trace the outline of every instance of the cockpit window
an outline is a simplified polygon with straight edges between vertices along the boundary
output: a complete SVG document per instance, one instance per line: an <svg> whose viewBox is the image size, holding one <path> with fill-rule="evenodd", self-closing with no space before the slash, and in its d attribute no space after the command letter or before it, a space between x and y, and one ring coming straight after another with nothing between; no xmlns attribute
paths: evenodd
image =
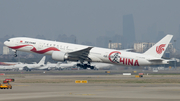
<svg viewBox="0 0 180 101"><path fill-rule="evenodd" d="M10 42L10 40L6 40L9 42Z"/></svg>

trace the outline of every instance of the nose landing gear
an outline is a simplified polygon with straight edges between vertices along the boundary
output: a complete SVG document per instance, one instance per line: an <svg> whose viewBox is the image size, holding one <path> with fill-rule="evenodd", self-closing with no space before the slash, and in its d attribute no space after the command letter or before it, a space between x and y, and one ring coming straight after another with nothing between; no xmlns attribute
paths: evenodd
<svg viewBox="0 0 180 101"><path fill-rule="evenodd" d="M14 53L14 57L17 57L17 49Z"/></svg>

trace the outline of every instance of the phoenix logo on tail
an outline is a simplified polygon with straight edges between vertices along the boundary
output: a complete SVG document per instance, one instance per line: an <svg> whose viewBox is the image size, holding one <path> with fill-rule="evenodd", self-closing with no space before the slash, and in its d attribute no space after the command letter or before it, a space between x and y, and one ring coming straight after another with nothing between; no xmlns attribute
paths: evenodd
<svg viewBox="0 0 180 101"><path fill-rule="evenodd" d="M164 48L166 44L162 44L158 46L156 46L156 52L159 54L163 53L161 52L164 51Z"/></svg>

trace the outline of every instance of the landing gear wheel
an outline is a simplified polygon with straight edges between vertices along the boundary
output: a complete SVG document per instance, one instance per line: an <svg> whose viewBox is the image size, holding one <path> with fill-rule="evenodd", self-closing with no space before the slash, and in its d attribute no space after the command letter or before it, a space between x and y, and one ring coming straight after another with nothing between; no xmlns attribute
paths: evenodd
<svg viewBox="0 0 180 101"><path fill-rule="evenodd" d="M17 54L14 54L14 57L17 57Z"/></svg>
<svg viewBox="0 0 180 101"><path fill-rule="evenodd" d="M87 69L87 67L83 67L83 69Z"/></svg>
<svg viewBox="0 0 180 101"><path fill-rule="evenodd" d="M79 63L75 66L85 69L89 68L90 69L94 69L94 66L91 66L89 61L88 64L86 64L80 63L82 64Z"/></svg>
<svg viewBox="0 0 180 101"><path fill-rule="evenodd" d="M90 69L94 69L94 66L90 66Z"/></svg>
<svg viewBox="0 0 180 101"><path fill-rule="evenodd" d="M14 57L17 57L17 49L14 53Z"/></svg>

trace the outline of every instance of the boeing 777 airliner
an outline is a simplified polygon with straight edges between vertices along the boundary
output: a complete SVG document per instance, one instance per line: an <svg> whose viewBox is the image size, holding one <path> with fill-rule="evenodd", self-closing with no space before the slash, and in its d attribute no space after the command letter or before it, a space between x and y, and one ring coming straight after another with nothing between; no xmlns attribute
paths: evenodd
<svg viewBox="0 0 180 101"><path fill-rule="evenodd" d="M66 61L64 60L73 61L80 61L80 64L77 65L85 69L89 68L93 69L94 67L89 64L92 62L96 62L109 63L123 65L136 66L149 65L164 64L168 64L168 60L163 59L161 58L173 36L174 35L166 35L166 36L149 49L146 52L142 53L129 52L125 51L110 49L95 47L82 45L66 43L62 42L51 41L39 39L25 37L21 37L11 38L3 43L10 48L16 50L15 52L15 56L17 56L16 51L20 51L31 52L41 54L47 54L52 56L52 59L60 61Z"/></svg>

